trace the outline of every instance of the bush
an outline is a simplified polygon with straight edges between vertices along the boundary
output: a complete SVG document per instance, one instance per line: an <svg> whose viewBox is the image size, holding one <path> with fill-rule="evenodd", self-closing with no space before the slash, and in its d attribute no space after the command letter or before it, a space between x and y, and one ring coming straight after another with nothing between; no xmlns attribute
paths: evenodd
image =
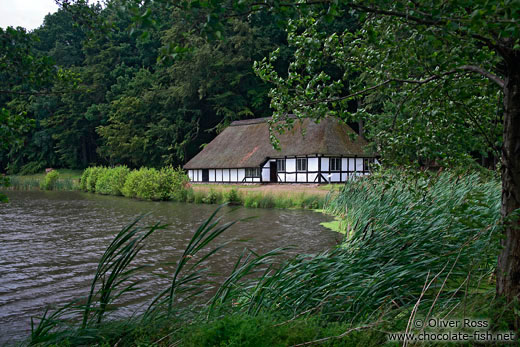
<svg viewBox="0 0 520 347"><path fill-rule="evenodd" d="M186 202L189 188L189 178L184 172L181 168L174 169L172 166L170 166L161 169L159 173L160 185L160 200L171 200L181 202Z"/></svg>
<svg viewBox="0 0 520 347"><path fill-rule="evenodd" d="M89 167L84 170L80 179L80 189L84 191L87 191L87 181L92 169L93 168Z"/></svg>
<svg viewBox="0 0 520 347"><path fill-rule="evenodd" d="M153 168L139 168L141 169L132 171L128 176L123 189L123 195L146 200L160 200L163 195L160 190L160 172Z"/></svg>
<svg viewBox="0 0 520 347"><path fill-rule="evenodd" d="M231 190L225 193L225 201L230 205L240 205L242 204L242 200L237 190L238 189L232 188Z"/></svg>
<svg viewBox="0 0 520 347"><path fill-rule="evenodd" d="M215 191L215 190L211 188L209 192L202 200L204 203L209 204L215 204L223 202L223 197L221 192L219 191Z"/></svg>
<svg viewBox="0 0 520 347"><path fill-rule="evenodd" d="M120 166L118 167L105 169L99 176L97 180L95 189L96 193L108 195L122 195L122 190L124 186L127 176L130 171L126 166Z"/></svg>
<svg viewBox="0 0 520 347"><path fill-rule="evenodd" d="M98 178L106 169L105 167L91 167L88 175L86 181L86 190L90 192L95 192L97 180Z"/></svg>
<svg viewBox="0 0 520 347"><path fill-rule="evenodd" d="M40 182L40 189L45 190L53 190L56 186L56 184L59 178L59 172L55 170L49 172L45 175L44 180Z"/></svg>

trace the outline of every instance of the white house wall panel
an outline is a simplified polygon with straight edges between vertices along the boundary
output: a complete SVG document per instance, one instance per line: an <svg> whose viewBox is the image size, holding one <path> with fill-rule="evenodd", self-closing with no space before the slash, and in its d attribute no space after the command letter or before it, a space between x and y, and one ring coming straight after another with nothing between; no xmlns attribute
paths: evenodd
<svg viewBox="0 0 520 347"><path fill-rule="evenodd" d="M187 170L191 182L235 183L271 183L271 166L277 169L273 174L276 174L274 182L283 183L338 183L369 174L368 167L364 164L364 160L368 160L371 163L380 164L375 158L347 157L327 157L305 156L307 157L277 158L273 158L267 159L263 165L254 171L248 171L250 176L246 176L246 168L237 169L233 168L227 169ZM302 170L300 162L300 172L297 167L297 158L301 160L306 160L306 170ZM285 161L285 170L278 171L278 168L277 160ZM206 171L207 180L204 180L204 171ZM330 165L333 160L336 160L334 165ZM253 172L256 177L250 177ZM252 170L256 168L248 168L248 170Z"/></svg>
<svg viewBox="0 0 520 347"><path fill-rule="evenodd" d="M317 172L319 169L319 162L318 164L319 158L315 157L309 157L308 160L308 171L313 172Z"/></svg>

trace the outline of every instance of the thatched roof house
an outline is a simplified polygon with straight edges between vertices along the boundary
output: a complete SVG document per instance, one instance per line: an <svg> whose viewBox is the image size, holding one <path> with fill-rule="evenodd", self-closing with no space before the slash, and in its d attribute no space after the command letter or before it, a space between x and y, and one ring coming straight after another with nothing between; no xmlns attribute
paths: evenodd
<svg viewBox="0 0 520 347"><path fill-rule="evenodd" d="M193 182L299 182L303 183L322 182L337 182L344 181L353 175L358 176L368 173L368 164L374 161L374 155L366 153L365 148L367 144L366 140L359 136L345 123L333 118L326 118L317 123L307 119L302 122L296 122L292 130L276 136L280 142L281 151L274 149L270 141L268 118L235 121L184 166Z"/></svg>

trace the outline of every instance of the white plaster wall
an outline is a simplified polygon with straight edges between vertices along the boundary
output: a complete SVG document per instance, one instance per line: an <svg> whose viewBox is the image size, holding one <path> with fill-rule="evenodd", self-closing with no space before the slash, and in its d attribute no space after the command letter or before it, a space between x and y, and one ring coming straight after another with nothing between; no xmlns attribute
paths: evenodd
<svg viewBox="0 0 520 347"><path fill-rule="evenodd" d="M340 182L340 173L332 173L330 178L330 182Z"/></svg>
<svg viewBox="0 0 520 347"><path fill-rule="evenodd" d="M285 182L296 182L296 174L286 174L286 177Z"/></svg>
<svg viewBox="0 0 520 347"><path fill-rule="evenodd" d="M313 157L312 158L308 158L308 171L318 171L318 162L319 158Z"/></svg>
<svg viewBox="0 0 520 347"><path fill-rule="evenodd" d="M226 182L230 181L230 170L226 169L224 169L223 172L223 181Z"/></svg>
<svg viewBox="0 0 520 347"><path fill-rule="evenodd" d="M188 176L191 182L192 180L193 182L193 172L192 170L188 170Z"/></svg>
<svg viewBox="0 0 520 347"><path fill-rule="evenodd" d="M341 178L343 183L345 181L348 179L348 175L349 174L345 173L340 174L343 176Z"/></svg>
<svg viewBox="0 0 520 347"><path fill-rule="evenodd" d="M308 176L304 173L298 173L297 176L297 182L306 182L306 177Z"/></svg>
<svg viewBox="0 0 520 347"><path fill-rule="evenodd" d="M308 175L309 184L310 183L317 182L317 178L316 180L317 174L315 173L311 174L310 172Z"/></svg>
<svg viewBox="0 0 520 347"><path fill-rule="evenodd" d="M222 169L216 169L215 176L215 181L217 182L221 182L222 180Z"/></svg>

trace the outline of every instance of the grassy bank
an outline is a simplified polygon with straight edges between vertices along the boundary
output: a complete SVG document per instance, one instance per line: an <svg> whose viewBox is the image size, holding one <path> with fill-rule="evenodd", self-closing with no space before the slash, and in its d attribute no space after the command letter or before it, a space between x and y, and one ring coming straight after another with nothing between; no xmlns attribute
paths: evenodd
<svg viewBox="0 0 520 347"><path fill-rule="evenodd" d="M92 167L83 171L73 170L59 170L59 178L47 190L76 190L105 195L123 196L143 200L152 200L173 201L200 204L222 204L239 205L251 208L279 208L320 209L324 206L328 192L337 187L330 185L317 186L285 185L275 185L271 186L259 185L189 184L188 178L181 170L170 168L165 168L158 170L151 168L142 168L138 170L131 170L123 166L114 168L100 167ZM46 189L43 185L47 177L45 173L22 176L10 176L11 185L8 189L21 190L29 190Z"/></svg>
<svg viewBox="0 0 520 347"><path fill-rule="evenodd" d="M281 248L262 255L247 251L232 265L225 281L218 283L209 283L203 274L204 262L209 256L218 256L219 247L211 246L224 233L229 224L219 227L214 215L200 227L188 244L173 273L169 287L160 289L144 313L125 320L111 321L110 314L117 310L117 295L131 295L131 278L123 285L118 276L134 273L130 260L134 258L148 234L159 227L138 229L135 225L120 234L105 253L94 281L86 304L53 311L33 333L32 342L83 344L144 344L200 346L226 345L308 345L322 343L326 345L380 345L386 341L387 332L421 332L412 322L418 320L471 318L489 321L489 331L504 331L515 318L509 309L494 299L494 271L498 249L500 191L499 182L474 175L458 176L447 173L429 177L409 177L395 171L348 183L338 195L324 207L327 211L338 216L346 237L341 247L313 255L300 255L284 260L285 251ZM210 287L213 294L209 299L202 296Z"/></svg>
<svg viewBox="0 0 520 347"><path fill-rule="evenodd" d="M19 176L15 175L9 177L10 185L7 189L20 190L33 190L40 189L41 183L45 181L45 172L36 174ZM81 176L83 171L79 170L60 169L55 171L59 172L59 177L55 183L54 188L56 190L70 191L71 190L78 190Z"/></svg>

